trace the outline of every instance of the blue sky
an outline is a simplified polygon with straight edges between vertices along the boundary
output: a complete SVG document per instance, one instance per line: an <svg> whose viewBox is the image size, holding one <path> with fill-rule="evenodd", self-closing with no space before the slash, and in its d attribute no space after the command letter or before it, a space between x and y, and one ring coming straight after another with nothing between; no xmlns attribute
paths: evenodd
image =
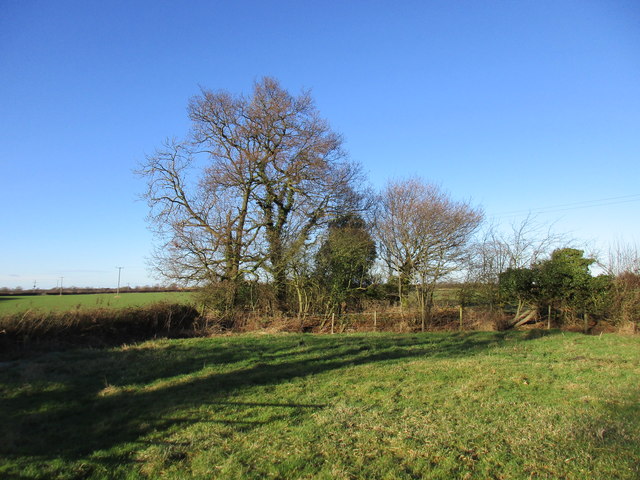
<svg viewBox="0 0 640 480"><path fill-rule="evenodd" d="M145 268L154 242L145 222L147 204L137 199L145 185L131 171L168 136L182 137L187 129L186 104L200 87L249 93L253 81L265 75L277 77L292 93L310 87L320 112L343 137L350 156L364 166L374 187L382 187L387 179L418 175L441 186L457 199L467 199L484 208L488 218L505 223L534 211L542 222L556 221L555 228L602 250L612 241L640 242L640 5L635 1L277 1L146 1L36 1L0 0L0 149L2 220L0 235L0 286L54 287L62 276L66 286L115 286L118 266L123 266L122 284L139 285L158 283Z"/></svg>

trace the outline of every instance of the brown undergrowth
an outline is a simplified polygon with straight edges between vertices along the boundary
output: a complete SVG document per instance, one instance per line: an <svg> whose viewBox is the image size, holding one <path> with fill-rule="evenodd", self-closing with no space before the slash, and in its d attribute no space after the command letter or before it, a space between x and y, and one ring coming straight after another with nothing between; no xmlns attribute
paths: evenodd
<svg viewBox="0 0 640 480"><path fill-rule="evenodd" d="M192 306L179 304L160 303L142 307L135 307L117 310L108 308L90 309L80 309L62 312L42 311L32 311L0 317L0 357L6 358L32 351L57 350L76 346L91 347L108 347L160 337L177 337L192 336L201 329L199 312Z"/></svg>
<svg viewBox="0 0 640 480"><path fill-rule="evenodd" d="M201 314L194 306L181 304L159 303L153 305L116 310L104 308L88 310L84 309L62 312L33 311L0 317L0 360L46 350L62 350L75 347L101 348L133 343L156 338L203 337L223 334L252 332L263 333L303 333L332 334L363 332L382 332L409 333L422 331L420 312L406 309L388 308L384 310L356 313L300 315L268 315L258 312L239 312L232 315ZM435 307L425 325L425 331L487 331L504 330L509 322L503 312L469 308L464 309L460 319L460 310L456 307ZM587 333L596 334L615 331L615 327L606 323L600 323ZM580 331L580 324L553 325L568 330ZM520 328L546 328L546 323L542 322Z"/></svg>

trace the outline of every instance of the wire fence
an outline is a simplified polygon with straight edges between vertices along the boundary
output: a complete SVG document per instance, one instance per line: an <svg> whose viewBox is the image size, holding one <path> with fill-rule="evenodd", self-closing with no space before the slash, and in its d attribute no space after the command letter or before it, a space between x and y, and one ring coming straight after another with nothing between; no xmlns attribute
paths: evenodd
<svg viewBox="0 0 640 480"><path fill-rule="evenodd" d="M385 309L343 313L303 313L296 315L279 315L275 317L266 317L262 315L249 316L244 319L243 325L235 325L250 330L262 327L290 331L322 333L334 333L389 331L404 332L439 329L455 330L470 328L477 328L479 320L484 320L476 309L463 308L459 305L444 305L440 303L427 314L417 309L402 309L395 307Z"/></svg>

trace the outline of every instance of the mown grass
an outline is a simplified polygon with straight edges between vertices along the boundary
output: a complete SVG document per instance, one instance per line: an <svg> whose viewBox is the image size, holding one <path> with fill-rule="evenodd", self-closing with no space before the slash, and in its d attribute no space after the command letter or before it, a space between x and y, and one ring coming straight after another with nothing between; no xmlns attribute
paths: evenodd
<svg viewBox="0 0 640 480"><path fill-rule="evenodd" d="M93 294L59 295L13 296L0 296L0 316L21 313L28 311L65 311L104 308L120 309L144 306L155 303L162 302L185 304L192 303L192 292L145 292L143 293L123 293L117 296L113 294Z"/></svg>
<svg viewBox="0 0 640 480"><path fill-rule="evenodd" d="M569 333L532 331L412 334L296 335L245 335L202 339L162 340L107 350L81 350L53 353L1 365L0 370L0 478L359 478L516 479L520 478L631 479L640 478L640 338L611 335L592 337Z"/></svg>

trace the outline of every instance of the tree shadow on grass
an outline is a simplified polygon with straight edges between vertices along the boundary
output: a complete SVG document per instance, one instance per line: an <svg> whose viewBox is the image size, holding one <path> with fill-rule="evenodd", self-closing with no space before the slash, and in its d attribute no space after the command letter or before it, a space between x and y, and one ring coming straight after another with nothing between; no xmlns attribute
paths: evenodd
<svg viewBox="0 0 640 480"><path fill-rule="evenodd" d="M640 479L640 388L636 387L630 391L624 396L606 404L595 406L591 415L580 418L576 421L574 431L575 441L583 445L580 460L587 462L593 478L621 478ZM599 462L602 452L608 452L609 461Z"/></svg>
<svg viewBox="0 0 640 480"><path fill-rule="evenodd" d="M194 340L104 351L77 351L16 364L16 368L0 373L1 385L0 416L5 432L0 435L0 456L23 465L36 458L40 461L59 459L74 461L93 455L94 461L103 464L132 462L129 453L139 448L134 445L190 425L205 422L219 423L243 432L276 421L294 421L298 416L306 415L326 405L285 402L240 402L232 399L256 387L273 386L296 379L356 366L414 358L462 358L475 355L509 341L525 341L555 333L545 332L532 336L526 333L474 332L470 333L446 334L322 336L300 335L269 337L237 337L226 340ZM257 409L270 409L265 420L237 418ZM44 388L19 390L30 381ZM33 378L25 380L30 368L34 369ZM130 452L114 455L108 452L124 450Z"/></svg>

